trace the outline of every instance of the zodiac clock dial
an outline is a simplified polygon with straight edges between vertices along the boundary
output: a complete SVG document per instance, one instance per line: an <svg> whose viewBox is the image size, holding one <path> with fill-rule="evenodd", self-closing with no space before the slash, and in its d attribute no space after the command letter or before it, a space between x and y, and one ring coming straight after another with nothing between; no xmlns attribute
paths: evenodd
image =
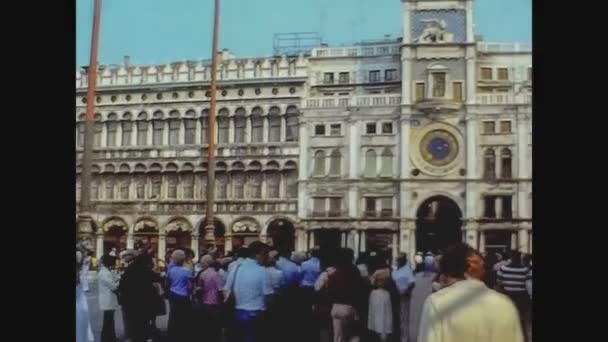
<svg viewBox="0 0 608 342"><path fill-rule="evenodd" d="M434 166L444 166L452 162L456 157L458 153L458 144L456 138L450 133L444 130L433 130L425 135L421 141L420 146L420 151L421 155L426 162Z"/></svg>

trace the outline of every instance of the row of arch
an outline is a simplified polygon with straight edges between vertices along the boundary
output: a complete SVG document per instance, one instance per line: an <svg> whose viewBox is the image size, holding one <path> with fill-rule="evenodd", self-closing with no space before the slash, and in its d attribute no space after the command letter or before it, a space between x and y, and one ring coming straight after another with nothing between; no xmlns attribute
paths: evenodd
<svg viewBox="0 0 608 342"><path fill-rule="evenodd" d="M380 154L380 163L378 163L378 152L374 149L367 149L365 155L365 163L363 175L367 177L385 176L387 177L393 174L393 164L394 155L391 148L385 146ZM314 152L314 157L313 176L336 175L340 175L342 171L341 165L342 163L342 155L338 149L334 149L328 154L323 150L318 150ZM329 166L328 168L326 159L329 159Z"/></svg>
<svg viewBox="0 0 608 342"><path fill-rule="evenodd" d="M140 120L178 118L190 118L207 117L210 109L206 108L199 111L194 109L190 109L183 111L176 109L172 109L167 113L163 110L153 110L151 117L147 111L140 111L136 116L130 111L126 111L119 115L117 112L101 113L95 113L95 120L102 121L133 120L133 119ZM243 107L237 107L232 113L228 107L221 107L218 111L217 116L247 116L258 115L262 116L266 115L273 116L287 115L288 116L299 115L299 110L297 106L293 105L289 105L283 110L278 106L272 106L266 111L260 106L256 106L248 111ZM85 112L78 115L78 121L84 121L85 117Z"/></svg>
<svg viewBox="0 0 608 342"><path fill-rule="evenodd" d="M206 162L195 164L186 162L184 163L172 163L174 162L162 163L155 162L153 163L117 163L95 164L92 167L92 173L129 173L134 172L138 173L161 172L181 172L206 171L208 166ZM292 170L297 170L297 164L294 160L280 161L270 160L264 164L258 161L251 161L247 163L236 161L229 163L220 161L216 163L216 171L269 171ZM76 170L79 174L82 170L81 165L77 165Z"/></svg>

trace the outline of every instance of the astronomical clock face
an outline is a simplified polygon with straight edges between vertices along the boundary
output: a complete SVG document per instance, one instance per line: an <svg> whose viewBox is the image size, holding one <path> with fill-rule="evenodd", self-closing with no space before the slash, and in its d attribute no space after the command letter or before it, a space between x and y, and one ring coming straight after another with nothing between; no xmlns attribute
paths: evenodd
<svg viewBox="0 0 608 342"><path fill-rule="evenodd" d="M434 166L444 166L449 164L455 159L458 154L458 143L455 137L450 133L444 130L434 130L429 132L424 135L420 143L420 154L426 162Z"/></svg>

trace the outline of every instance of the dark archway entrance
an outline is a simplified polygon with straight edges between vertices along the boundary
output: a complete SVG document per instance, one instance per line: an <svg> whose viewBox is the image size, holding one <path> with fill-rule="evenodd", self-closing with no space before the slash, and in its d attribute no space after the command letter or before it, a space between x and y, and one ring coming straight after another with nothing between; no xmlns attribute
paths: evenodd
<svg viewBox="0 0 608 342"><path fill-rule="evenodd" d="M118 252L126 249L126 243L127 233L124 226L112 225L114 226L109 227L104 234L104 240L103 247L104 253L109 252L112 248L116 248Z"/></svg>
<svg viewBox="0 0 608 342"><path fill-rule="evenodd" d="M178 228L177 230L173 230L167 233L166 238L166 246L167 250L173 250L177 248L191 248L191 233L189 230L185 230Z"/></svg>
<svg viewBox="0 0 608 342"><path fill-rule="evenodd" d="M224 252L225 250L225 235L226 229L224 223L214 216L214 229L215 245L219 251ZM205 227L207 224L207 218L205 217L201 222L199 226L199 254L197 255L201 255L202 251L206 250L209 248L205 239Z"/></svg>
<svg viewBox="0 0 608 342"><path fill-rule="evenodd" d="M268 239L268 243L278 250L286 252L290 252L294 251L295 247L295 229L292 223L285 219L274 219L269 225L267 231Z"/></svg>
<svg viewBox="0 0 608 342"><path fill-rule="evenodd" d="M416 250L424 253L431 252L436 254L440 251L453 244L462 241L462 212L456 203L452 200L444 196L434 196L424 201L419 208L417 213L416 230Z"/></svg>
<svg viewBox="0 0 608 342"><path fill-rule="evenodd" d="M337 229L318 229L313 231L315 243L315 245L319 246L321 250L339 250L342 246L342 232Z"/></svg>

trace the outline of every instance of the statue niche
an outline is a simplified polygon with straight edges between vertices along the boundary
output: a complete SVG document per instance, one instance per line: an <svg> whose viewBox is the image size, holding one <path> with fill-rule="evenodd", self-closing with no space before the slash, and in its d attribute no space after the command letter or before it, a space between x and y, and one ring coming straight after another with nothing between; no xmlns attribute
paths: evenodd
<svg viewBox="0 0 608 342"><path fill-rule="evenodd" d="M435 19L423 19L420 21L426 25L419 37L414 40L414 42L421 43L444 43L453 42L454 34L447 32L447 25L445 20Z"/></svg>

